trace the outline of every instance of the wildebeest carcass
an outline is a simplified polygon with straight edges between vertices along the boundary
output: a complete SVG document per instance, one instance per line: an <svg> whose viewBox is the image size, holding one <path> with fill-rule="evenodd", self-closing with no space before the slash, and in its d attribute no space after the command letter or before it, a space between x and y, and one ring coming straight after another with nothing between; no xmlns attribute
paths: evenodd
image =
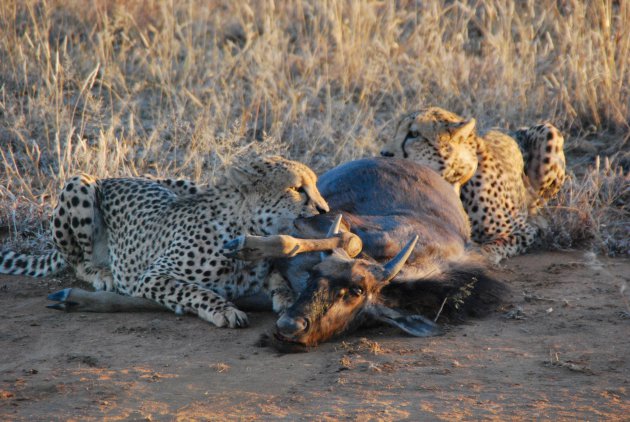
<svg viewBox="0 0 630 422"><path fill-rule="evenodd" d="M327 172L319 178L318 187L333 212L295 221L296 235L309 240L282 237L243 237L225 245L242 259L285 257L295 257L276 261L276 266L300 294L295 303L277 321L271 342L281 350L296 351L318 344L370 318L386 322L416 336L436 335L440 330L432 321L437 315L452 320L485 313L495 307L505 290L505 286L486 275L483 258L472 250L469 221L455 192L438 174L426 167L402 160L373 158L349 162ZM362 252L355 258L360 249L348 233L328 234L338 238L340 246L329 255L318 253L299 253L325 249L328 239L318 240L339 213L343 214L346 228L359 237L363 246ZM333 232L338 231L333 222Z"/></svg>
<svg viewBox="0 0 630 422"><path fill-rule="evenodd" d="M246 260L274 259L276 270L290 281L298 297L294 303L278 320L271 339L274 346L285 351L299 351L318 344L371 318L393 325L412 335L427 336L439 334L440 329L433 321L439 314L441 319L458 320L470 315L481 315L495 307L505 289L503 285L487 276L482 257L472 250L469 220L454 189L431 169L406 160L374 158L348 162L325 173L319 178L318 187L333 212L296 220L293 235L241 237L225 244L226 254ZM67 289L51 299L61 300L65 310L97 311L155 309L154 304L143 299L126 297L104 292L89 293L76 289ZM343 214L344 223L339 226L339 214Z"/></svg>

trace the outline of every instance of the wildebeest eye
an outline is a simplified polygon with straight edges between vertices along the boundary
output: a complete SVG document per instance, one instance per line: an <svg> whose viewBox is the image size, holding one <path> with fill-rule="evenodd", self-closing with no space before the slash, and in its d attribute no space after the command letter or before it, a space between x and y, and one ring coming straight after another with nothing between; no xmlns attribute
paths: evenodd
<svg viewBox="0 0 630 422"><path fill-rule="evenodd" d="M354 287L351 289L351 293L356 296L361 296L364 292L363 288L356 286L358 287Z"/></svg>

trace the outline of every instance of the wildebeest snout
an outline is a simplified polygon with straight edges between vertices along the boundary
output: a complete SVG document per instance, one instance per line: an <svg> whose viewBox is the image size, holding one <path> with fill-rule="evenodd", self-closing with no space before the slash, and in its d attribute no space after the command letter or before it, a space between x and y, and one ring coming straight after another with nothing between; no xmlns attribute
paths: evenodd
<svg viewBox="0 0 630 422"><path fill-rule="evenodd" d="M290 337L306 331L308 327L308 322L306 318L302 317L297 317L293 318L286 314L285 314L276 322L276 326L279 333L284 336Z"/></svg>

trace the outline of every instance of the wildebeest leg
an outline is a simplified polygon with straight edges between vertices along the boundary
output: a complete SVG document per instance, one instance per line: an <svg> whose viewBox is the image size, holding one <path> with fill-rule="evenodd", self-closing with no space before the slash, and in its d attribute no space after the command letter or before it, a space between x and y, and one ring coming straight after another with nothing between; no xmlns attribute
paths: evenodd
<svg viewBox="0 0 630 422"><path fill-rule="evenodd" d="M55 301L58 303L47 305L47 308L69 312L88 312L103 313L126 312L144 312L167 311L167 308L151 300L144 298L127 296L105 291L88 291L77 288L67 288L48 295L48 300ZM234 301L239 308L252 311L262 311L271 309L272 306L268 298L263 294L248 296L240 298Z"/></svg>
<svg viewBox="0 0 630 422"><path fill-rule="evenodd" d="M58 303L47 305L48 308L70 312L98 312L102 313L121 312L165 311L167 308L153 301L144 298L125 296L111 292L105 291L87 291L77 288L67 288L48 295L48 300L55 301Z"/></svg>
<svg viewBox="0 0 630 422"><path fill-rule="evenodd" d="M322 239L301 239L286 235L262 236L241 236L229 242L224 245L224 255L231 258L235 258L249 261L262 259L277 258L288 258L302 253L309 252L328 251L336 249L344 249L349 256L353 257L359 254L362 248L362 243L359 237L349 232L344 232L333 237Z"/></svg>

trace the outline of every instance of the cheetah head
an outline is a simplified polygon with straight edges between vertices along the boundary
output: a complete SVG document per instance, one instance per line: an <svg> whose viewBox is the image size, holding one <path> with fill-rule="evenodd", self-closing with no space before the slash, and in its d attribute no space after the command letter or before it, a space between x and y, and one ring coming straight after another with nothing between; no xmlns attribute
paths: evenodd
<svg viewBox="0 0 630 422"><path fill-rule="evenodd" d="M381 151L381 156L406 158L427 166L441 174L448 182L453 184L457 189L472 177L476 170L478 164L474 139L476 120L472 119L466 120L455 114L437 107L431 107L405 115L399 120L394 137Z"/></svg>
<svg viewBox="0 0 630 422"><path fill-rule="evenodd" d="M253 204L251 218L258 233L251 234L266 235L287 232L293 228L293 221L297 218L311 216L330 211L328 205L316 187L317 177L313 171L304 164L277 156L272 156L257 159L247 165L233 167L229 176L231 183Z"/></svg>

